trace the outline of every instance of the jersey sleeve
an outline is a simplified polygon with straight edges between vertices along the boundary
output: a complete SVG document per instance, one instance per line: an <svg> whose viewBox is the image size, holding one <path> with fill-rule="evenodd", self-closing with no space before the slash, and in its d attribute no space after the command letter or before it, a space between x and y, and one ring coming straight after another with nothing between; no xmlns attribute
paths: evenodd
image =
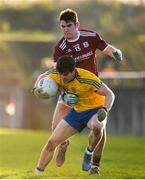
<svg viewBox="0 0 145 180"><path fill-rule="evenodd" d="M94 39L94 44L96 47L98 49L102 51L108 46L108 43L103 39L102 38L98 33L96 33L95 40Z"/></svg>
<svg viewBox="0 0 145 180"><path fill-rule="evenodd" d="M64 49L65 45L65 41L63 37L55 46L53 53L53 56L54 62L57 62L59 58L65 54L65 47Z"/></svg>
<svg viewBox="0 0 145 180"><path fill-rule="evenodd" d="M89 90L94 91L98 91L102 85L102 82L99 77L98 77L94 74L89 71L80 69L78 67L78 70L80 74L80 76L77 76L77 80L81 82L79 83L83 83L87 85L89 89Z"/></svg>
<svg viewBox="0 0 145 180"><path fill-rule="evenodd" d="M46 76L50 77L51 78L56 81L57 84L60 84L60 80L58 71L55 69L51 69L53 70L48 70L46 74Z"/></svg>
<svg viewBox="0 0 145 180"><path fill-rule="evenodd" d="M63 51L62 53L61 48L60 50L58 46L55 46L53 54L53 58L54 62L58 62L56 61L63 55Z"/></svg>

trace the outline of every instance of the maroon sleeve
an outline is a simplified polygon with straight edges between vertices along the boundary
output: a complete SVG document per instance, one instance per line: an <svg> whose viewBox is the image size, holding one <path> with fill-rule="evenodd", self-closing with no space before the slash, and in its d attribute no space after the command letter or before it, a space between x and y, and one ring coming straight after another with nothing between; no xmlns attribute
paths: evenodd
<svg viewBox="0 0 145 180"><path fill-rule="evenodd" d="M101 37L97 32L96 34L94 44L96 47L98 49L102 51L108 46L108 43L103 39Z"/></svg>
<svg viewBox="0 0 145 180"><path fill-rule="evenodd" d="M57 61L59 58L60 57L63 55L63 52L58 46L57 44L54 49L53 56L54 62L58 62Z"/></svg>

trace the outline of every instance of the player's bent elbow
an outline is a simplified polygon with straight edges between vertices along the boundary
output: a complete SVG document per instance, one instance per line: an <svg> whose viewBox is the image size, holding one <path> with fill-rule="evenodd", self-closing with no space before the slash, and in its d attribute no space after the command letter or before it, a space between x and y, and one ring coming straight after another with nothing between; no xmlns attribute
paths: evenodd
<svg viewBox="0 0 145 180"><path fill-rule="evenodd" d="M112 100L114 104L115 97L115 94L111 91L112 95Z"/></svg>
<svg viewBox="0 0 145 180"><path fill-rule="evenodd" d="M115 98L115 95L112 90L109 90L106 95L106 107L108 111L110 111L114 102Z"/></svg>
<svg viewBox="0 0 145 180"><path fill-rule="evenodd" d="M110 90L109 95L111 97L110 100L111 98L111 102L110 105L111 103L110 110L113 104L115 99L115 95L112 90Z"/></svg>

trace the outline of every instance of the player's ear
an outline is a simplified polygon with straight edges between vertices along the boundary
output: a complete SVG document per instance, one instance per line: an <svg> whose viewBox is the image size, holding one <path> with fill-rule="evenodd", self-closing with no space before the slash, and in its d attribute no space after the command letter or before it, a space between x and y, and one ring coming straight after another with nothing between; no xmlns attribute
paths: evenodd
<svg viewBox="0 0 145 180"><path fill-rule="evenodd" d="M78 30L80 26L80 22L78 20L76 23L76 27Z"/></svg>

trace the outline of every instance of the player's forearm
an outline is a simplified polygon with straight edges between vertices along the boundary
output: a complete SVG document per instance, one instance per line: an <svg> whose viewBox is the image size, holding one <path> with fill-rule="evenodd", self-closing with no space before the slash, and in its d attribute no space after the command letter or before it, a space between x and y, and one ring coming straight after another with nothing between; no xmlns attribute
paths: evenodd
<svg viewBox="0 0 145 180"><path fill-rule="evenodd" d="M107 110L108 112L110 110L113 104L115 97L114 93L112 91L106 84L102 83L101 87L100 88L97 92L99 94L105 96L105 101L104 106Z"/></svg>
<svg viewBox="0 0 145 180"><path fill-rule="evenodd" d="M114 102L115 98L115 97L114 93L110 90L111 91L108 91L105 97L105 102L104 107L109 111L110 111Z"/></svg>
<svg viewBox="0 0 145 180"><path fill-rule="evenodd" d="M114 47L110 45L108 45L103 52L104 54L109 56L113 58L118 61L122 61L123 59L121 50Z"/></svg>
<svg viewBox="0 0 145 180"><path fill-rule="evenodd" d="M113 58L114 58L113 53L114 51L115 53L115 48L113 46L109 45L104 49L103 54L104 52L104 54L109 56Z"/></svg>

